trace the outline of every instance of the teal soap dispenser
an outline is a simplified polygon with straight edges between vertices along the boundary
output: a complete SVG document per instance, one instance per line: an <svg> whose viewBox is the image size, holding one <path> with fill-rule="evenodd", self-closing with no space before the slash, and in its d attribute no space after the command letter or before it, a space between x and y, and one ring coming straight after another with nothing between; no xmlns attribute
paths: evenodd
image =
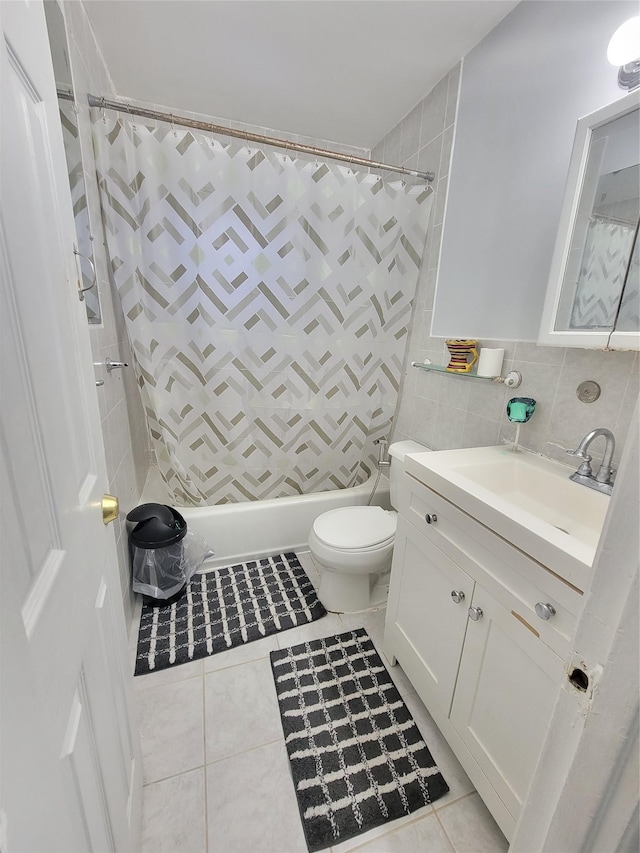
<svg viewBox="0 0 640 853"><path fill-rule="evenodd" d="M512 448L514 452L518 451L520 428L522 424L528 422L535 412L536 402L534 399L526 397L517 397L509 399L506 409L508 419L512 422L516 424L516 430L515 439Z"/></svg>

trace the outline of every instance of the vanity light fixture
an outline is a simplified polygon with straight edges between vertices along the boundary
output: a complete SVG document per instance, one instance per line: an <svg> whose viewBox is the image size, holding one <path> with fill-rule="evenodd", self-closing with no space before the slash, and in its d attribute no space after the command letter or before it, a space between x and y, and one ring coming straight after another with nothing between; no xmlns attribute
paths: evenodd
<svg viewBox="0 0 640 853"><path fill-rule="evenodd" d="M607 51L607 59L613 65L619 67L618 82L621 88L632 90L640 85L640 16L635 16L624 23L615 31L609 43Z"/></svg>

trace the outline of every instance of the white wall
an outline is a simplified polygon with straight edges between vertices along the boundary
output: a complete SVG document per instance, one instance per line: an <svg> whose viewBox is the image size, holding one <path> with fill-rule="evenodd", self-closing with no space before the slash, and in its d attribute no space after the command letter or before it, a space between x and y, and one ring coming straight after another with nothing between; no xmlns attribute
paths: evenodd
<svg viewBox="0 0 640 853"><path fill-rule="evenodd" d="M405 166L436 171L436 196L429 235L422 263L405 362L405 372L394 422L393 439L415 439L437 450L498 444L513 439L515 427L506 419L506 401L513 396L530 396L538 401L536 413L520 434L522 446L566 463L570 461L563 450L576 447L583 436L596 425L611 429L616 437L616 466L623 450L639 388L639 359L637 353L543 347L513 339L509 327L496 345L505 348L504 376L511 369L520 371L524 383L515 391L495 383L438 373L428 373L411 367L411 361L431 360L437 364L446 364L449 357L441 337L434 337L430 331L447 192L451 147L457 123L463 120L463 107L456 112L458 65L376 146L372 154L375 160L394 157ZM599 382L603 395L593 404L584 404L576 397L577 384L588 379ZM471 275L459 284L458 306L462 307L474 297L475 279ZM502 199L489 181L484 189L487 202L498 207ZM529 188L535 196L534 182L530 180L520 199L521 208L529 205ZM555 20L555 2L540 2L549 16L549 29ZM478 92L477 108L481 110L485 99L491 104L493 92ZM497 254L490 268L498 278L501 274L501 258ZM554 145L551 140L536 137L543 154ZM490 303L497 316L502 316L503 306L494 300ZM604 449L603 439L593 444L594 456ZM529 61L529 74L536 79L539 69ZM523 296L514 289L513 301L518 305ZM571 33L564 31L558 41L570 40ZM615 81L617 72L611 66L607 73ZM594 2L591 6L608 5Z"/></svg>
<svg viewBox="0 0 640 853"><path fill-rule="evenodd" d="M637 2L609 0L567 2L524 0L464 59L452 164L432 328L433 336L536 341L577 120L625 94L617 85L617 71L605 59L609 38L621 23L638 12Z"/></svg>

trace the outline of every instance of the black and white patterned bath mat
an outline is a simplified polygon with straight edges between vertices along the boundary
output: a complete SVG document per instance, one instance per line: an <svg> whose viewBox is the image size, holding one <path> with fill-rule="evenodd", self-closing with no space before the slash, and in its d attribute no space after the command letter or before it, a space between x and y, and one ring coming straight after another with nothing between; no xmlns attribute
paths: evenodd
<svg viewBox="0 0 640 853"><path fill-rule="evenodd" d="M295 553L293 552L213 570L193 576L185 595L177 602L165 608L143 604L138 639L135 675L140 675L196 660L320 618L327 614Z"/></svg>
<svg viewBox="0 0 640 853"><path fill-rule="evenodd" d="M414 722L365 630L356 630L270 653L285 739L306 840L310 851L321 850L428 805L449 790Z"/></svg>

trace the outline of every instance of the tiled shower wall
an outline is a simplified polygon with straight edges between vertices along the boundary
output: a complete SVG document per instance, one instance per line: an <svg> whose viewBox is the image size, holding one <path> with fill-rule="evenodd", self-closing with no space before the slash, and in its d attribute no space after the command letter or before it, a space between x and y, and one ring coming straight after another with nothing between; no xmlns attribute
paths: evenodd
<svg viewBox="0 0 640 853"><path fill-rule="evenodd" d="M132 362L119 300L111 292L105 251L88 107L86 97L88 93L113 94L113 88L82 4L78 2L64 2L63 7L68 35L76 98L79 108L77 116L93 241L92 245L101 302L102 320L101 325L90 325L90 337L94 362L103 362L108 355L115 361ZM95 367L95 379L104 379L104 385L97 388L110 492L120 498L121 516L114 522L125 619L129 626L133 611L133 598L126 528L124 517L129 510L138 504L148 469L148 450L146 421L132 367L107 373L104 368Z"/></svg>
<svg viewBox="0 0 640 853"><path fill-rule="evenodd" d="M432 222L422 263L393 434L393 440L412 438L436 450L495 445L514 439L515 427L506 419L506 401L513 396L530 396L538 401L534 418L521 428L520 443L533 451L567 462L565 449L577 447L581 438L593 427L608 427L616 437L616 464L620 456L638 394L638 353L612 352L538 346L532 342L488 341L484 345L506 349L502 375L513 369L522 373L523 383L516 391L490 381L426 372L410 366L412 361L430 360L437 365L449 362L443 339L431 337L430 332L454 132L460 69L459 64L372 150L372 159L436 172L436 200L432 213ZM579 382L594 379L602 388L601 398L590 404L581 403L575 394ZM593 445L594 456L601 452L601 439Z"/></svg>

